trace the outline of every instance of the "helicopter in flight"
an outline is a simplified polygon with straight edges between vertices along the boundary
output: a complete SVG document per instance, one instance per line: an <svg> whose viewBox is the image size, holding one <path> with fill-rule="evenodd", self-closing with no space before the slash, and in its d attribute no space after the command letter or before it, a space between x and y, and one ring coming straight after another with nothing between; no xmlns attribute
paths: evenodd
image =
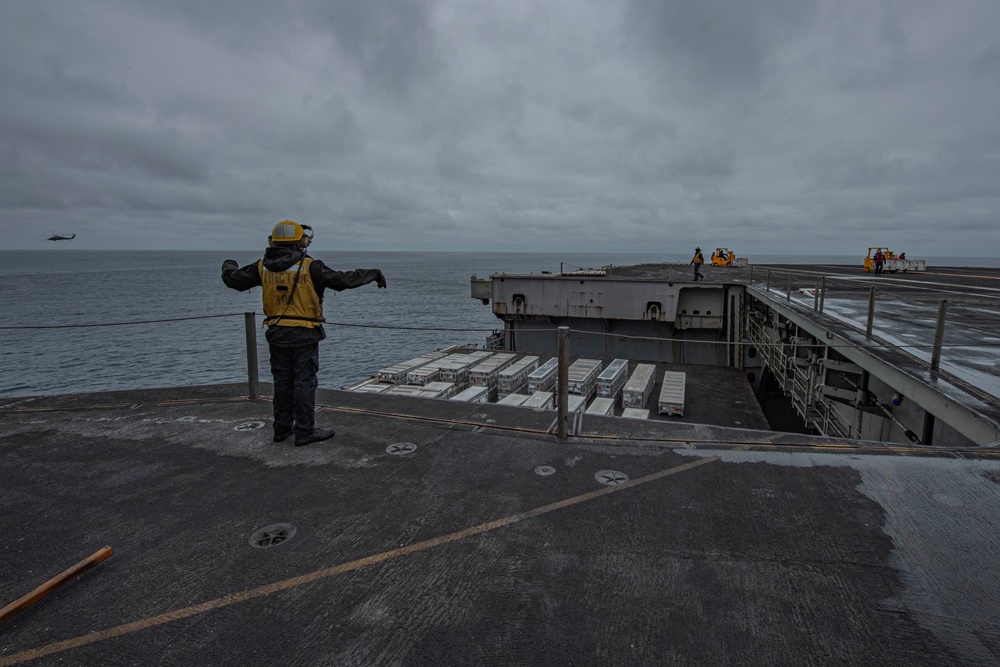
<svg viewBox="0 0 1000 667"><path fill-rule="evenodd" d="M47 240L52 241L73 240L75 237L75 233L69 236L66 236L54 234L50 236Z"/></svg>

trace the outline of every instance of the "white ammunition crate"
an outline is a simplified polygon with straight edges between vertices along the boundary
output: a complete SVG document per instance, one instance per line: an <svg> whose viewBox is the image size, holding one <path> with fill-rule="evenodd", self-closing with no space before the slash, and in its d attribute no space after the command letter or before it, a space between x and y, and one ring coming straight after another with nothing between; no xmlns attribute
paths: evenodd
<svg viewBox="0 0 1000 667"><path fill-rule="evenodd" d="M382 382L381 386L377 377L371 377L362 381L342 387L342 390L360 392L372 392L377 393L392 386ZM369 387L375 387L375 389L369 389Z"/></svg>
<svg viewBox="0 0 1000 667"><path fill-rule="evenodd" d="M665 371L660 393L658 404L658 410L659 414L683 416L685 400L686 372Z"/></svg>
<svg viewBox="0 0 1000 667"><path fill-rule="evenodd" d="M500 371L498 375L498 384L499 392L504 395L515 393L525 385L528 375L538 367L538 356L528 356L514 362L508 367Z"/></svg>
<svg viewBox="0 0 1000 667"><path fill-rule="evenodd" d="M557 379L558 359L553 357L528 375L527 388L531 392L548 391L553 388Z"/></svg>
<svg viewBox="0 0 1000 667"><path fill-rule="evenodd" d="M398 384L406 381L408 372L420 367L425 366L443 357L447 353L435 351L399 364L394 365L382 370L378 371L377 376L380 382L384 382L394 384Z"/></svg>
<svg viewBox="0 0 1000 667"><path fill-rule="evenodd" d="M573 394L577 394L589 397L592 394L596 384L597 378L601 371L602 365L601 360L580 358L571 365L568 370L568 393Z"/></svg>
<svg viewBox="0 0 1000 667"><path fill-rule="evenodd" d="M377 382L374 378L373 381L356 386L349 390L364 393L384 393L393 387L393 385L386 383Z"/></svg>
<svg viewBox="0 0 1000 667"><path fill-rule="evenodd" d="M512 393L500 399L496 404L499 405L520 406L531 397L528 394Z"/></svg>
<svg viewBox="0 0 1000 667"><path fill-rule="evenodd" d="M629 408L624 408L621 417L633 419L648 419L649 411L648 409Z"/></svg>
<svg viewBox="0 0 1000 667"><path fill-rule="evenodd" d="M614 416L615 399L600 396L595 398L587 409L585 414L592 414L604 416Z"/></svg>
<svg viewBox="0 0 1000 667"><path fill-rule="evenodd" d="M551 409L554 407L553 398L553 393L549 391L535 391L522 405L522 407L531 408L541 410Z"/></svg>
<svg viewBox="0 0 1000 667"><path fill-rule="evenodd" d="M489 392L487 387L482 387L472 386L460 392L449 400L473 403L483 403L488 402L488 394Z"/></svg>
<svg viewBox="0 0 1000 667"><path fill-rule="evenodd" d="M495 390L498 385L498 377L499 373L513 363L516 358L516 354L512 353L498 353L474 367L469 372L469 380L472 385L477 386L485 386Z"/></svg>
<svg viewBox="0 0 1000 667"><path fill-rule="evenodd" d="M455 385L450 382L432 382L423 386L423 390L419 394L420 397L444 399L450 398L457 393Z"/></svg>
<svg viewBox="0 0 1000 667"><path fill-rule="evenodd" d="M385 392L386 394L410 396L418 396L423 389L423 386L413 385L405 384L407 385L397 385L392 387Z"/></svg>
<svg viewBox="0 0 1000 667"><path fill-rule="evenodd" d="M567 394L567 413L572 414L578 412L582 412L585 410L589 397L584 395L574 394ZM555 409L559 409L557 405Z"/></svg>
<svg viewBox="0 0 1000 667"><path fill-rule="evenodd" d="M440 375L440 369L435 365L428 365L412 370L407 373L406 377L408 384L419 385L423 385L437 381Z"/></svg>
<svg viewBox="0 0 1000 667"><path fill-rule="evenodd" d="M644 408L648 402L653 387L655 383L655 365L649 364L638 364L630 378L623 387L622 398L622 406L628 408Z"/></svg>
<svg viewBox="0 0 1000 667"><path fill-rule="evenodd" d="M617 400L619 393L624 386L628 378L628 359L615 359L602 371L597 380L597 396Z"/></svg>

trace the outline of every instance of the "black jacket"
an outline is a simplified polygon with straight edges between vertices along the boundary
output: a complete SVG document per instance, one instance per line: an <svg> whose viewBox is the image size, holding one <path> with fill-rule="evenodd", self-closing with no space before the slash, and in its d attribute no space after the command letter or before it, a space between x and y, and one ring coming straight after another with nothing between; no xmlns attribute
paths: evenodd
<svg viewBox="0 0 1000 667"><path fill-rule="evenodd" d="M385 280L381 271L377 269L360 269L344 272L331 270L322 261L314 259L310 266L310 276L321 301L327 288L337 291L356 288L375 281L384 287ZM323 326L313 328L285 326L279 324L268 327L266 335L269 344L279 347L300 347L314 344L326 337ZM222 279L226 286L239 291L244 291L263 285L257 261L240 268L235 260L225 260L222 267ZM266 248L262 264L269 270L283 271L300 261L306 253L301 249L280 246Z"/></svg>

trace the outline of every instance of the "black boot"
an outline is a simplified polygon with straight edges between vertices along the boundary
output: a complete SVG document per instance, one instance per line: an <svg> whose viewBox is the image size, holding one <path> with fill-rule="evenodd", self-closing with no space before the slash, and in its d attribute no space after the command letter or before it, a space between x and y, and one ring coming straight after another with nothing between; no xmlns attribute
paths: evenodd
<svg viewBox="0 0 1000 667"><path fill-rule="evenodd" d="M325 429L317 427L313 429L311 434L304 436L296 433L295 446L302 446L326 440L333 437L335 433L334 429Z"/></svg>

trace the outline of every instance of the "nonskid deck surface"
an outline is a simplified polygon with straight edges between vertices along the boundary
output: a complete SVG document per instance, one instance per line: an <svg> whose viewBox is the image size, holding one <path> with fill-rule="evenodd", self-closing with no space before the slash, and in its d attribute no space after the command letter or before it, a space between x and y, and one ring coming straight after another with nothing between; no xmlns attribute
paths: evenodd
<svg viewBox="0 0 1000 667"><path fill-rule="evenodd" d="M564 444L549 434L552 415L514 408L320 390L318 422L338 429L333 441L303 448L271 442L270 401L247 401L235 385L10 400L0 408L0 493L5 538L0 545L0 590L12 600L106 544L116 551L112 558L0 626L0 664L659 664L677 661L707 664L989 664L1000 654L1000 596L990 582L1000 579L1000 461L993 450L963 451L901 447L704 425L592 417ZM294 525L294 536L268 549L250 545L255 532L273 524Z"/></svg>

